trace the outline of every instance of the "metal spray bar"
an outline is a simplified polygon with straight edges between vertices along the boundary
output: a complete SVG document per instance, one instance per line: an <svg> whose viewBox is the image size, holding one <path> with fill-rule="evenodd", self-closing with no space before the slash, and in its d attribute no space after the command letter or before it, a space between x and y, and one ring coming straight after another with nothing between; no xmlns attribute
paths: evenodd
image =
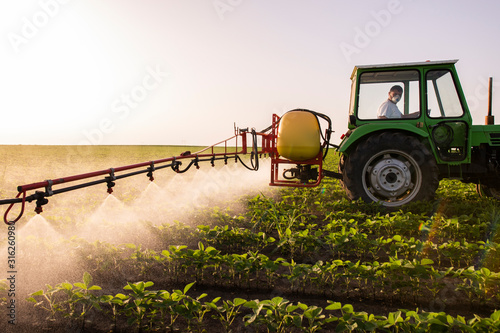
<svg viewBox="0 0 500 333"><path fill-rule="evenodd" d="M17 186L18 195L12 199L0 200L0 205L9 205L4 215L4 222L10 225L15 224L23 215L26 202L36 201L35 212L39 214L43 211L42 206L48 203L47 197L66 192L100 184L106 183L108 193L112 193L116 180L140 174L146 173L150 181L154 180L153 173L158 170L170 167L175 173L184 173L194 165L197 169L200 162L210 162L213 167L216 160L223 160L227 164L228 158L234 158L235 162L239 161L250 170L258 170L258 156L264 154L273 155L274 143L274 133L267 134L246 129L235 129L235 135L227 139L194 153L187 151L177 156L146 162L113 168L39 182ZM62 188L54 189L53 186L97 177L104 176L104 178ZM9 220L8 215L15 203L21 203L21 209L19 214L14 220ZM251 154L251 166L247 166L239 156L247 154ZM248 151L247 142L247 133L252 135L252 151ZM191 160L187 165L181 170L182 160ZM43 188L43 191L36 191L32 195L27 195L27 191L31 191ZM146 169L138 170L123 174L118 173L146 167ZM235 146L228 146L229 141L235 139ZM216 152L223 144L224 152ZM257 137L262 138L259 146Z"/></svg>

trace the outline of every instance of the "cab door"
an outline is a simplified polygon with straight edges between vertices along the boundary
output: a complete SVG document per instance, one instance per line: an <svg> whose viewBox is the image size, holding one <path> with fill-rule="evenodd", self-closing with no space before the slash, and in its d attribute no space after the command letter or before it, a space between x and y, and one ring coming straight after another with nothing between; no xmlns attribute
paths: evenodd
<svg viewBox="0 0 500 333"><path fill-rule="evenodd" d="M467 157L469 153L468 148L468 136L469 128L467 119L465 119L468 115L461 100L458 87L455 83L452 71L444 69L426 71L425 77L425 87L427 107L426 113L426 124L436 151L440 159L444 162L457 162L464 161Z"/></svg>

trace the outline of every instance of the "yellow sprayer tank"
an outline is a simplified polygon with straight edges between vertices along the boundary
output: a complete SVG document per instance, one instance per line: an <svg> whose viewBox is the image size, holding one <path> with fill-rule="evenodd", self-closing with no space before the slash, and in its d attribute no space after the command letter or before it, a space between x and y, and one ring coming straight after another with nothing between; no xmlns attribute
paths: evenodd
<svg viewBox="0 0 500 333"><path fill-rule="evenodd" d="M316 116L311 112L300 110L294 110L286 113L280 118L277 142L277 149L279 154L284 158L295 161L303 161L315 158L318 154L320 150L320 127Z"/></svg>

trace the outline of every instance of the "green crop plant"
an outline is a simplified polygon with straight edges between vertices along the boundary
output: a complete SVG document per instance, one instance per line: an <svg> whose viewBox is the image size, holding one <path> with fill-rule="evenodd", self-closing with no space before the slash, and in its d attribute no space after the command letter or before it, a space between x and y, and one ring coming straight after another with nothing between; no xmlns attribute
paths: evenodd
<svg viewBox="0 0 500 333"><path fill-rule="evenodd" d="M141 245L137 245L129 243L124 245L128 248L132 250L132 252L128 258L132 262L134 267L139 269L139 273L141 277L146 278L156 263L162 259L154 250L148 249L142 250Z"/></svg>
<svg viewBox="0 0 500 333"><path fill-rule="evenodd" d="M301 327L304 332L311 333L316 332L322 328L326 324L331 321L329 319L325 319L326 317L323 313L323 308L315 306L308 306L305 304L299 302L297 305L303 312L301 318L302 320Z"/></svg>
<svg viewBox="0 0 500 333"><path fill-rule="evenodd" d="M220 248L224 248L228 252L241 252L242 250L259 251L263 249L274 242L275 242L275 239L264 232L258 232L256 233L251 230L246 228L230 227L229 225L210 227L208 226L200 225L197 227L201 239L206 241L210 245Z"/></svg>
<svg viewBox="0 0 500 333"><path fill-rule="evenodd" d="M260 254L260 256L262 260L262 267L265 271L266 280L267 282L267 286L269 289L273 288L278 277L277 274L278 268L282 267L282 263L286 260L283 258L278 258L274 260L269 259L268 257L262 254Z"/></svg>
<svg viewBox="0 0 500 333"><path fill-rule="evenodd" d="M150 311L153 309L156 292L154 291L148 291L145 289L154 285L152 281L145 282L141 281L140 282L134 283L128 282L124 289L132 291L129 295L123 302L124 307L123 311L128 318L127 324L131 325L135 325L139 332L143 330L144 320ZM120 298L121 294L120 294L115 297Z"/></svg>
<svg viewBox="0 0 500 333"><path fill-rule="evenodd" d="M153 303L153 309L150 319L162 328L168 328L170 332L174 332L174 326L178 319L184 312L184 308L182 304L183 300L188 296L186 294L193 284L192 283L185 286L183 291L177 289L172 291L171 293L165 290L160 290L156 292L156 297Z"/></svg>
<svg viewBox="0 0 500 333"><path fill-rule="evenodd" d="M329 305L324 310L333 310L331 311L340 310L341 312L341 317L331 316L330 319L332 321L338 322L335 331L338 332L352 332L360 330L363 331L372 331L378 326L373 322L374 316L369 316L364 312L356 313L352 305L348 304L343 305L339 302L328 301Z"/></svg>
<svg viewBox="0 0 500 333"><path fill-rule="evenodd" d="M35 304L35 307L39 307L49 312L49 317L48 315L47 320L55 320L57 314L64 311L64 304L58 294L61 290L61 286L57 285L54 287L46 283L46 292L42 289L36 292L30 294L30 296L27 300ZM43 299L39 302L35 297L39 297Z"/></svg>
<svg viewBox="0 0 500 333"><path fill-rule="evenodd" d="M170 223L166 223L156 226L154 225L152 226L153 230L152 234L157 234L160 241L165 244L169 246L176 245L182 245L189 244L195 242L196 236L194 231L192 227L187 224L175 220Z"/></svg>
<svg viewBox="0 0 500 333"><path fill-rule="evenodd" d="M491 314L489 318L483 318L477 315L473 315L475 317L468 321L467 324L470 328L470 329L466 326L469 332L486 332L491 333L500 331L500 309ZM460 322L465 324L465 320L461 318Z"/></svg>
<svg viewBox="0 0 500 333"><path fill-rule="evenodd" d="M357 236L358 232L354 227L349 228L343 227L339 232L332 232L326 235L325 239L325 243L330 247L332 254L336 254L337 258L341 258L347 254L353 249L351 240Z"/></svg>
<svg viewBox="0 0 500 333"><path fill-rule="evenodd" d="M241 255L233 254L227 257L231 260L231 268L233 279L237 276L238 283L238 287L244 286L249 287L253 277L260 269L262 263L258 253L250 251Z"/></svg>
<svg viewBox="0 0 500 333"><path fill-rule="evenodd" d="M119 311L124 305L124 300L125 302L128 298L129 297L125 295L120 293L114 296L110 295L105 295L101 296L101 302L103 305L107 305L110 309L107 313L111 316L112 322L112 326L111 326L113 333L117 328L117 320L119 312Z"/></svg>
<svg viewBox="0 0 500 333"><path fill-rule="evenodd" d="M202 332L203 319L207 313L211 311L215 306L216 310L218 308L214 305L220 300L220 297L214 298L211 302L207 302L201 303L201 299L208 295L205 292L196 298L193 298L189 296L183 298L181 305L179 307L179 311L187 321L188 325L188 331L193 331L193 323L196 327L198 332Z"/></svg>
<svg viewBox="0 0 500 333"><path fill-rule="evenodd" d="M83 281L72 284L67 282L60 283L53 287L50 285L46 285L47 291L40 290L31 294L27 300L49 312L49 319L53 321L58 313L66 317L77 319L81 320L81 325L82 331L85 327L86 314L94 308L101 310L100 306L101 298L93 294L93 291L101 290L101 286L91 285L92 281L91 275L86 271L83 276ZM41 298L41 301L37 301L35 297ZM67 297L62 297L63 293Z"/></svg>
<svg viewBox="0 0 500 333"><path fill-rule="evenodd" d="M222 300L222 305L218 306L214 301L206 305L213 309L216 314L212 315L212 318L218 319L224 328L224 332L228 333L232 332L231 327L234 321L240 313L241 307L248 301L241 298L236 298L232 300Z"/></svg>
<svg viewBox="0 0 500 333"><path fill-rule="evenodd" d="M244 304L245 307L252 309L253 313L249 314L244 317L245 325L255 325L267 327L267 331L287 333L292 327L301 327L301 317L293 312L300 306L291 304L289 301L281 297L275 297L270 300L261 300L263 301L255 300L249 301Z"/></svg>
<svg viewBox="0 0 500 333"><path fill-rule="evenodd" d="M288 266L289 270L290 270L290 274L285 275L291 284L291 291L296 292L301 291L299 292L305 293L305 289L308 284L312 270L312 265L304 264L297 264L292 258L290 263L286 262L283 262L283 266Z"/></svg>
<svg viewBox="0 0 500 333"><path fill-rule="evenodd" d="M96 240L98 241L90 242L82 238L72 237L67 242L67 244L70 248L70 254L83 265L88 272L94 276L99 276L105 274L109 276L110 273L117 277L123 275L123 267L128 257L126 245L114 245L107 242Z"/></svg>
<svg viewBox="0 0 500 333"><path fill-rule="evenodd" d="M477 300L483 302L495 300L500 292L500 273L491 272L488 268L484 267L477 270L472 265L466 269L459 269L455 272L455 276L461 278L462 282L457 285L457 289L465 292L471 304Z"/></svg>
<svg viewBox="0 0 500 333"><path fill-rule="evenodd" d="M83 276L83 281L74 283L74 286L67 282L60 285L65 293L68 295L68 303L70 311L68 315L71 317L81 318L83 331L85 328L85 319L88 312L95 308L100 311L101 298L92 293L92 291L101 290L101 287L95 285L91 285L92 281L91 275L86 271Z"/></svg>
<svg viewBox="0 0 500 333"><path fill-rule="evenodd" d="M219 256L220 252L211 246L205 247L203 243L199 241L198 245L198 249L194 250L188 249L185 258L186 262L184 264L186 269L189 268L194 268L195 272L194 280L203 280L205 270L209 269L209 268L214 266L215 262L219 260Z"/></svg>

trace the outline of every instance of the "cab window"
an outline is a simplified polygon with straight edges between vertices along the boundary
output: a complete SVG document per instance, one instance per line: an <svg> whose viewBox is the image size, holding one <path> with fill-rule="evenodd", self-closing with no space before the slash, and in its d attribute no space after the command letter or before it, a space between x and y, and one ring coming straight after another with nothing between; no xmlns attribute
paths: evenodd
<svg viewBox="0 0 500 333"><path fill-rule="evenodd" d="M420 116L420 105L419 72L416 70L406 70L404 71L387 71L365 72L360 75L359 84L358 104L357 115L359 119L368 120L398 118L404 117L407 118L416 118ZM391 88L398 85L402 90L401 99L396 103L389 101ZM390 108L390 117L380 117L380 111L383 108Z"/></svg>
<svg viewBox="0 0 500 333"><path fill-rule="evenodd" d="M428 115L433 118L452 118L461 117L464 112L450 71L446 70L433 70L426 73L427 97L428 102L427 109Z"/></svg>

